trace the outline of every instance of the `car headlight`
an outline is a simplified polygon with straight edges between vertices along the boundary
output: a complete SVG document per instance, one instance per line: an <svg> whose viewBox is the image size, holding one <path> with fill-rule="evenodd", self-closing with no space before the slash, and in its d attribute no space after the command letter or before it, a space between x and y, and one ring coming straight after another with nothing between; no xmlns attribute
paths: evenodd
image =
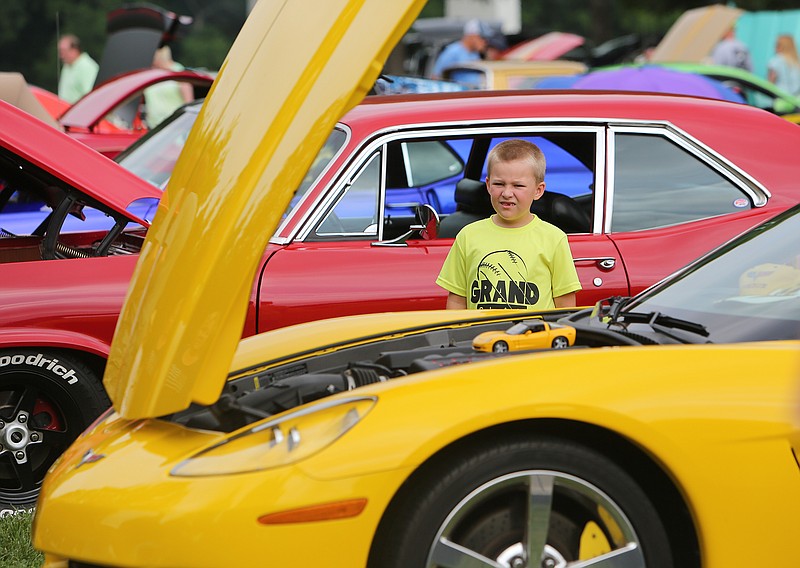
<svg viewBox="0 0 800 568"><path fill-rule="evenodd" d="M377 401L376 397L359 397L325 401L282 416L276 419L259 423L248 429L237 433L199 452L182 462L171 471L173 476L189 477L209 476L259 471L291 464L315 454L331 444L353 427L370 411Z"/></svg>

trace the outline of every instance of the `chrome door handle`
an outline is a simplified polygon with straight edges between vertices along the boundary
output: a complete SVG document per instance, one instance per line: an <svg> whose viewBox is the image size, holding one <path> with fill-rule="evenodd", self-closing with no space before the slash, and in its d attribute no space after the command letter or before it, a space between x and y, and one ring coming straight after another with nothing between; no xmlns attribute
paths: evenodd
<svg viewBox="0 0 800 568"><path fill-rule="evenodd" d="M613 257L583 257L581 258L575 258L574 263L578 263L591 262L596 263L599 268L605 270L610 270L614 268L617 260Z"/></svg>

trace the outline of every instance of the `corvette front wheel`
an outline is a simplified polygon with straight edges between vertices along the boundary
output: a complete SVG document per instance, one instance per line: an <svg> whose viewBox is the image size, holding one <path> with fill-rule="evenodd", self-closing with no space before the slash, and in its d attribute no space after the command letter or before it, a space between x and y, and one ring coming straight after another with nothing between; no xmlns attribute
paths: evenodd
<svg viewBox="0 0 800 568"><path fill-rule="evenodd" d="M583 446L551 439L531 440L521 439L475 449L454 460L449 460L433 475L414 481L390 509L380 527L370 557L369 568L486 566L516 568L567 567L584 560L583 565L668 568L673 566L668 537L660 518L646 494L626 472L602 455Z"/></svg>
<svg viewBox="0 0 800 568"><path fill-rule="evenodd" d="M109 404L98 373L81 360L67 352L58 349L0 349L0 511L32 507L37 499L45 472L72 442Z"/></svg>

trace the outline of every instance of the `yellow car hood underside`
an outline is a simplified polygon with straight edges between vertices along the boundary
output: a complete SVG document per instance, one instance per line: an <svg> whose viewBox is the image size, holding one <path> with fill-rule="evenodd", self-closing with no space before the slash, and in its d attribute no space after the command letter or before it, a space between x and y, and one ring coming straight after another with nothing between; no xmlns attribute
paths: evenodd
<svg viewBox="0 0 800 568"><path fill-rule="evenodd" d="M192 402L211 404L219 396L240 338L257 264L293 193L336 121L363 98L378 76L389 53L420 12L425 0L261 0L254 8L226 58L181 155L143 247L113 341L103 382L119 413L127 418L160 416L184 409Z"/></svg>

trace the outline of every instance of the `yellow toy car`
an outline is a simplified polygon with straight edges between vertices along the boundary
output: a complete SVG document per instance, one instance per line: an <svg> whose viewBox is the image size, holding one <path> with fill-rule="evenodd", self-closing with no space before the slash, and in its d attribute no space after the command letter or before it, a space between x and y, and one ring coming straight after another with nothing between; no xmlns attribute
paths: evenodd
<svg viewBox="0 0 800 568"><path fill-rule="evenodd" d="M504 331L495 331L482 333L473 340L473 348L478 351L491 352L505 352L511 350L524 350L549 348L560 349L569 347L574 343L576 333L574 327L556 323L549 323L539 319L530 319L521 321Z"/></svg>
<svg viewBox="0 0 800 568"><path fill-rule="evenodd" d="M90 427L48 471L37 506L32 544L45 553L45 567L120 567L323 566L327 568L426 568L460 566L607 566L681 568L796 565L800 494L798 400L800 373L800 296L785 287L755 298L739 280L764 263L796 265L800 249L800 208L796 207L632 299L615 298L591 308L530 314L516 311L411 311L325 320L289 327L240 340L255 273L271 234L335 121L371 87L392 47L422 8L422 0L287 0L256 2L199 115L144 244L115 335L103 381L115 407ZM473 338L535 316L576 329L575 348L498 354L473 351ZM369 277L367 261L354 286Z"/></svg>

